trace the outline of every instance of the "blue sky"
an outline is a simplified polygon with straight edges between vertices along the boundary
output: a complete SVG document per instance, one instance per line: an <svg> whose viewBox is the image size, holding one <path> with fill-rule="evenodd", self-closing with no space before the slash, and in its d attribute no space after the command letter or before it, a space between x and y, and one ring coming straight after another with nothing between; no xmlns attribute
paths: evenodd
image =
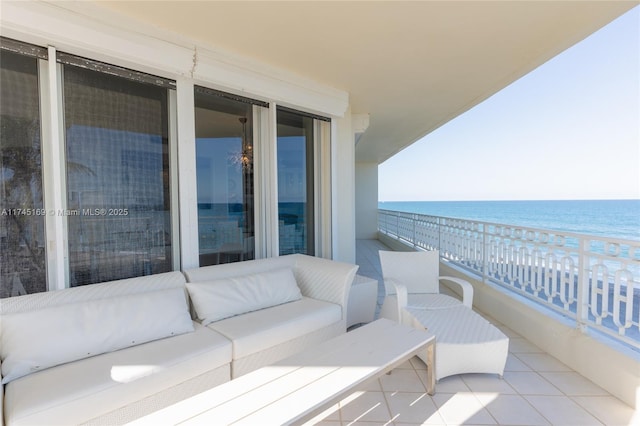
<svg viewBox="0 0 640 426"><path fill-rule="evenodd" d="M609 25L557 56L479 105L426 136L379 166L379 201L511 200L570 199L640 199L640 7L636 7ZM437 159L428 170L422 164L426 158Z"/></svg>

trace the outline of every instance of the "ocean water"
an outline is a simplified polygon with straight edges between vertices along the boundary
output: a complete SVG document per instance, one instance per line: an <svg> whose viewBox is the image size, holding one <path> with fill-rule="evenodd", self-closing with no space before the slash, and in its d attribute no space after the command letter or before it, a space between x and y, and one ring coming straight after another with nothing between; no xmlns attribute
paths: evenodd
<svg viewBox="0 0 640 426"><path fill-rule="evenodd" d="M399 211L488 222L594 235L619 239L626 239L640 241L640 200L549 200L545 201L456 201L436 202L424 201L402 202L379 202L379 209Z"/></svg>

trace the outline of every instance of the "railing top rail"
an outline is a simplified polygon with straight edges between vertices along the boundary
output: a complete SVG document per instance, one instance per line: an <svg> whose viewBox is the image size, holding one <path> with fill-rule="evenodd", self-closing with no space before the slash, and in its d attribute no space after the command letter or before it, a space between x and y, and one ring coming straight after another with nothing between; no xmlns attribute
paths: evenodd
<svg viewBox="0 0 640 426"><path fill-rule="evenodd" d="M623 244L631 246L640 247L640 240L615 238L584 233L578 233L556 229L538 228L521 225L490 222L483 221L474 219L433 215L402 211L382 209L378 209L378 212L391 213L398 213L414 215L415 217L436 218L457 221L462 221L471 222L485 226L489 226L515 229L534 232L539 232L557 235L579 239L588 239L592 241L599 241L603 243Z"/></svg>

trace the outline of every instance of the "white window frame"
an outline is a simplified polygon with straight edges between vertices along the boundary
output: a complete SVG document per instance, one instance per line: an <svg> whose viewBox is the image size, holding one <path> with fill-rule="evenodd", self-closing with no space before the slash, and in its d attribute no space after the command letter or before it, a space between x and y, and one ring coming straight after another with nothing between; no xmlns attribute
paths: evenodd
<svg viewBox="0 0 640 426"><path fill-rule="evenodd" d="M315 251L317 256L329 259L332 258L332 175L332 161L331 122L314 119L314 138L315 146L314 161L315 163L314 170L315 175L314 180L315 213L314 211L315 223Z"/></svg>
<svg viewBox="0 0 640 426"><path fill-rule="evenodd" d="M67 231L67 223L66 218L62 213L66 208L66 192L62 191L66 186L64 139L63 130L62 99L61 84L62 78L61 67L55 60L57 50L53 47L48 47L48 60L39 60L39 73L42 133L42 141L50 142L41 144L42 154L43 204L47 213L45 217L46 256L47 266L47 290L57 290L68 287L69 279Z"/></svg>

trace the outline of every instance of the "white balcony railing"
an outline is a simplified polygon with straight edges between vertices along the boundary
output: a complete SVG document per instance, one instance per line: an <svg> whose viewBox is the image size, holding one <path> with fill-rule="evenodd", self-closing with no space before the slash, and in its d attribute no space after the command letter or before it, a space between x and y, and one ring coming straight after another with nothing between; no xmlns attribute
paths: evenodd
<svg viewBox="0 0 640 426"><path fill-rule="evenodd" d="M541 304L575 321L577 327L585 331L589 328L600 331L636 349L640 349L640 241L615 239L565 232L394 211L378 210L378 230L418 249L438 249L442 260L465 270L484 282L500 286Z"/></svg>

